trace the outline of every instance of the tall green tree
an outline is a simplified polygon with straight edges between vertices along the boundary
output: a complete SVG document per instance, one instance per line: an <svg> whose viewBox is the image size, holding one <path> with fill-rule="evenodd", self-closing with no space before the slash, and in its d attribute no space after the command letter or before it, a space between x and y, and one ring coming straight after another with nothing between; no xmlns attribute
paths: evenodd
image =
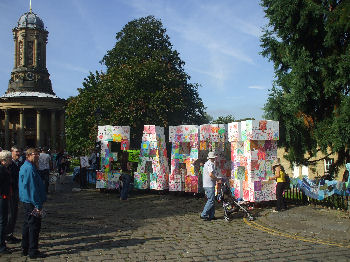
<svg viewBox="0 0 350 262"><path fill-rule="evenodd" d="M290 161L300 164L311 164L310 157L315 155L320 150L327 156L331 153L338 153L339 161L335 164L340 165L349 160L350 130L350 99L349 95L350 87L350 0L262 0L261 4L269 21L264 34L261 38L262 54L274 63L275 80L265 107L266 116L280 121L280 145L285 147L288 151L287 157Z"/></svg>
<svg viewBox="0 0 350 262"><path fill-rule="evenodd" d="M103 58L101 62L107 67L106 72L92 73L86 78L83 84L84 88L78 90L79 95L70 99L67 110L67 140L70 150L80 153L82 149L91 147L97 134L96 127L97 121L95 112L101 112L99 124L122 125L130 125L132 134L131 141L133 146L140 147L143 125L148 124L153 124L165 127L182 124L200 124L206 121L205 107L198 93L198 84L189 83L190 77L184 70L184 62L180 59L178 51L174 50L165 29L160 21L151 16L130 21L121 31L116 34L116 44ZM85 139L90 139L85 143L77 137L83 135ZM77 146L76 141L81 141Z"/></svg>

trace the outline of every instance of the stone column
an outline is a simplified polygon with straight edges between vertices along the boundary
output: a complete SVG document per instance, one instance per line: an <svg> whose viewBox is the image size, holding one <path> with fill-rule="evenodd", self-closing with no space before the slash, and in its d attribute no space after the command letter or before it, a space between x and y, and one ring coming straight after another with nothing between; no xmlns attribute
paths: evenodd
<svg viewBox="0 0 350 262"><path fill-rule="evenodd" d="M36 141L37 139L36 143L38 148L39 147L41 146L41 110L37 110L36 127Z"/></svg>
<svg viewBox="0 0 350 262"><path fill-rule="evenodd" d="M46 68L46 54L47 36L46 34L42 48L42 65L45 70Z"/></svg>
<svg viewBox="0 0 350 262"><path fill-rule="evenodd" d="M51 112L51 145L50 145L52 150L56 150L56 112L57 111L53 110Z"/></svg>
<svg viewBox="0 0 350 262"><path fill-rule="evenodd" d="M35 51L34 56L34 60L33 62L35 67L37 68L38 66L38 36L36 33L34 40L34 51L35 49L34 53Z"/></svg>
<svg viewBox="0 0 350 262"><path fill-rule="evenodd" d="M27 53L26 49L27 47L26 34L24 33L22 34L23 48L22 66L26 66L27 60L27 56L26 58Z"/></svg>
<svg viewBox="0 0 350 262"><path fill-rule="evenodd" d="M14 67L15 69L18 65L18 40L16 35L15 34L14 32L14 37L13 37L15 45L15 49L14 62Z"/></svg>
<svg viewBox="0 0 350 262"><path fill-rule="evenodd" d="M10 149L9 140L9 110L7 109L4 110L5 114L5 126L4 130L5 138L5 149L8 150Z"/></svg>
<svg viewBox="0 0 350 262"><path fill-rule="evenodd" d="M65 148L65 112L64 110L60 112L60 149L64 150Z"/></svg>
<svg viewBox="0 0 350 262"><path fill-rule="evenodd" d="M20 118L20 122L19 139L19 147L24 148L24 109L19 109Z"/></svg>

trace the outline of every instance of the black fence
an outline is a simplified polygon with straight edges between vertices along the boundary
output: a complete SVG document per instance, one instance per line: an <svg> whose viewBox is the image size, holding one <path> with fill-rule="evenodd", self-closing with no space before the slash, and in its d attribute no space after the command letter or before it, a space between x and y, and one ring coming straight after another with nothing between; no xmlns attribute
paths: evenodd
<svg viewBox="0 0 350 262"><path fill-rule="evenodd" d="M313 199L306 196L300 189L295 186L290 186L292 187L284 191L284 197L288 203L299 205L311 204L332 208L330 209L335 209L348 210L348 201L350 201L350 197L348 196L342 196L335 194L332 195L322 200Z"/></svg>

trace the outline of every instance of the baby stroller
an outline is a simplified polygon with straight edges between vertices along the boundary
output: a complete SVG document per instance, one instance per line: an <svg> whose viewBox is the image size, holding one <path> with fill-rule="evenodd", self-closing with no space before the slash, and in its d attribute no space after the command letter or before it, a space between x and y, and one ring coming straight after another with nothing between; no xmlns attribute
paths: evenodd
<svg viewBox="0 0 350 262"><path fill-rule="evenodd" d="M233 213L237 213L239 210L243 211L248 220L253 222L254 218L247 210L247 204L249 204L245 201L240 201L236 200L234 196L232 194L229 186L228 181L223 181L218 191L217 198L218 202L222 202L223 207L224 211L224 218L226 221L230 221Z"/></svg>

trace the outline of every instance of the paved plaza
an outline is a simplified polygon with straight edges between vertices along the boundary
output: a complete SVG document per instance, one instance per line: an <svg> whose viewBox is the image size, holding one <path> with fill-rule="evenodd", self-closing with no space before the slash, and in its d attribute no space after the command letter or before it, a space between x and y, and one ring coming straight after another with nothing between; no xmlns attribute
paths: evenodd
<svg viewBox="0 0 350 262"><path fill-rule="evenodd" d="M132 194L127 201L121 201L117 193L101 193L93 189L84 190L79 192L72 192L73 185L69 176L64 185L59 185L56 193L50 194L46 204L47 216L43 219L40 246L41 250L49 256L41 261L301 261L350 261L350 221L344 212L325 210L309 206L293 207L283 213L272 213L270 208L257 208L252 211L258 217L252 223L244 219L242 213L238 213L231 222L223 221L223 211L218 203L216 210L217 221L203 221L198 217L206 199L187 195L171 194L159 194L152 192ZM0 261L31 261L26 257L22 257L19 245L8 245L14 254L1 256ZM16 233L19 238L22 221L22 212L20 212Z"/></svg>

